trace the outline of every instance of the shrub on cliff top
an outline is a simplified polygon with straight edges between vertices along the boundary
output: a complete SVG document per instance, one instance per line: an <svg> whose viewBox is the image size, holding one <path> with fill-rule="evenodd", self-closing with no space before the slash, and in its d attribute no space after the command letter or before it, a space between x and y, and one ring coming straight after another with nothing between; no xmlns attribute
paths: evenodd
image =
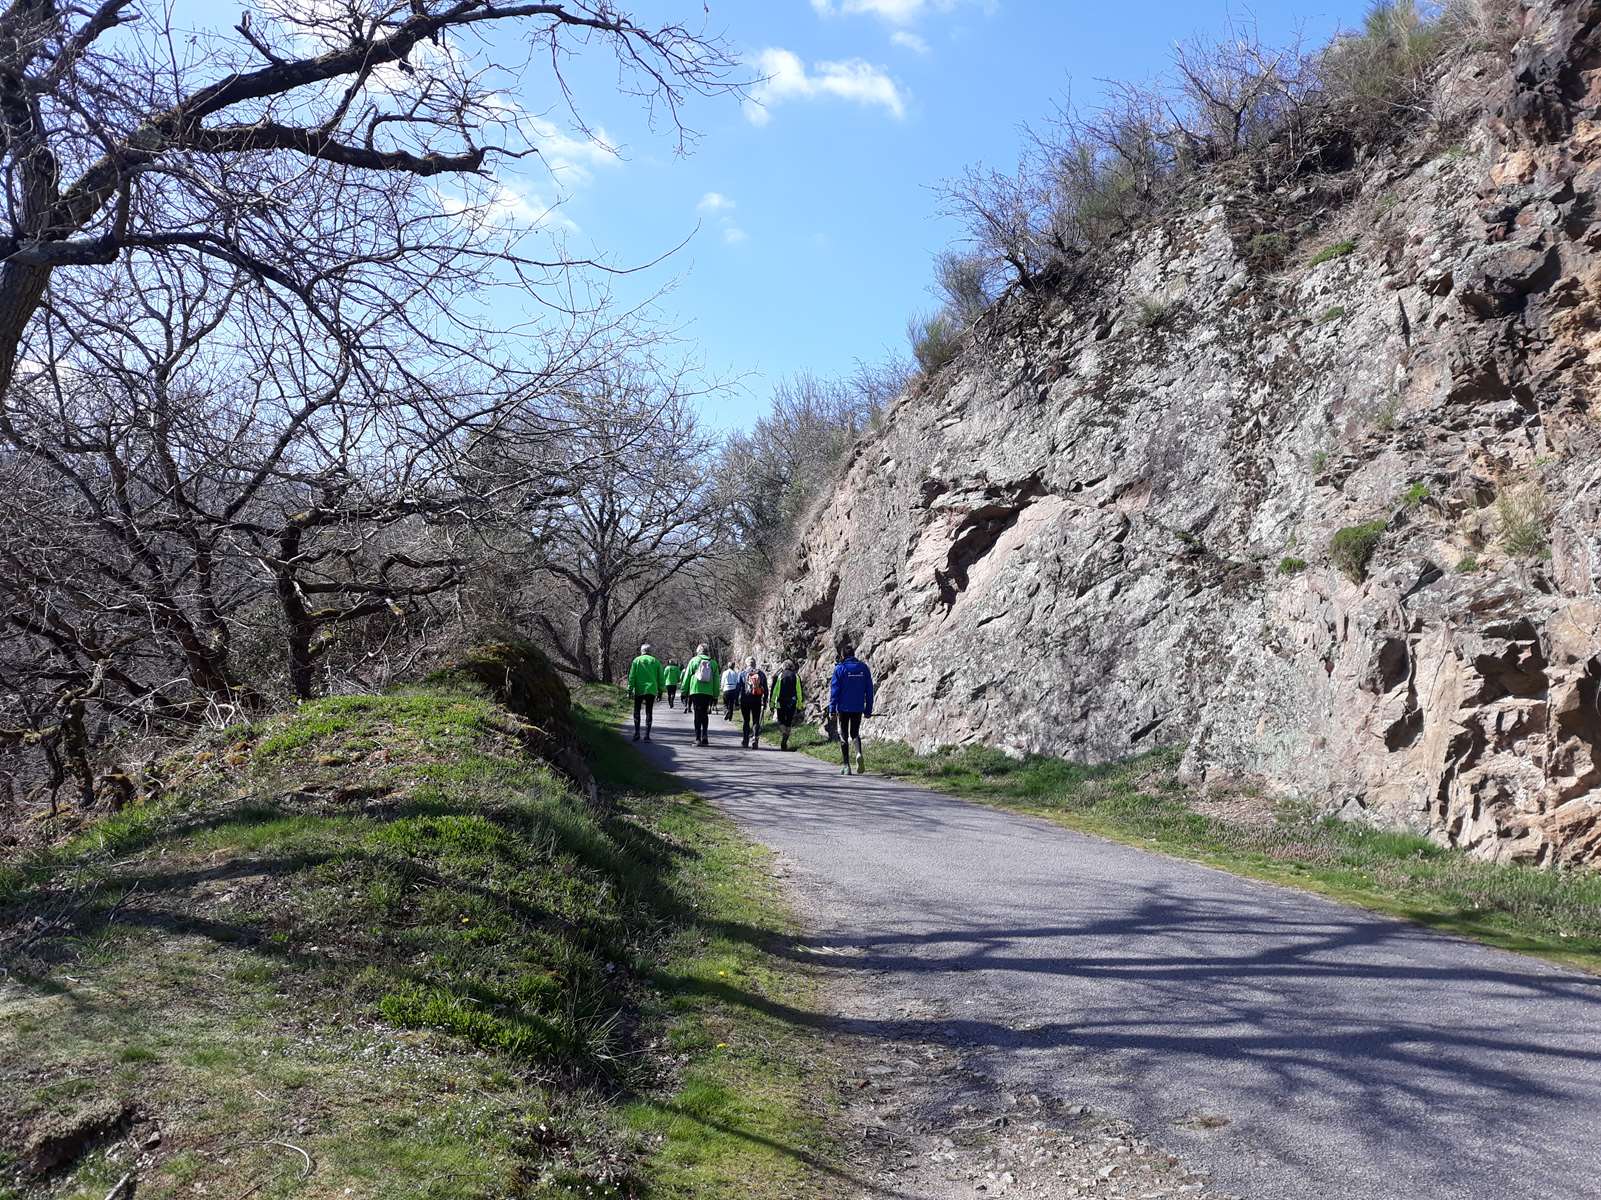
<svg viewBox="0 0 1601 1200"><path fill-rule="evenodd" d="M1354 582L1361 583L1367 576L1367 570L1379 542L1387 528L1387 521L1377 519L1356 525L1342 528L1332 536L1329 549L1332 561L1338 569Z"/></svg>

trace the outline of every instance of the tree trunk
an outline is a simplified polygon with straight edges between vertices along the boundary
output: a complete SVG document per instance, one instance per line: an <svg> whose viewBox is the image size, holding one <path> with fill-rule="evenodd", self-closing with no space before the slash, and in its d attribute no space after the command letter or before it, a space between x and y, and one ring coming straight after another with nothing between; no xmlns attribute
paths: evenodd
<svg viewBox="0 0 1601 1200"><path fill-rule="evenodd" d="M293 563L299 554L303 532L298 526L290 525L279 534L279 560L274 569L276 592L286 627L286 659L291 686L298 700L310 699L313 695L314 663L312 644L315 633L315 624L298 587Z"/></svg>

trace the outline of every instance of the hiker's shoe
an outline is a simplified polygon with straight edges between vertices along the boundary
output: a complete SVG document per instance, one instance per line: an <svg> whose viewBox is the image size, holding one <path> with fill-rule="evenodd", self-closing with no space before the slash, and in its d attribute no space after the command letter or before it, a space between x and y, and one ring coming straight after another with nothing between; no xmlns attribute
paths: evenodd
<svg viewBox="0 0 1601 1200"><path fill-rule="evenodd" d="M638 742L640 739L640 735L638 731L634 732L632 741Z"/></svg>
<svg viewBox="0 0 1601 1200"><path fill-rule="evenodd" d="M644 735L643 740L647 742L651 741L650 733L648 730Z"/></svg>
<svg viewBox="0 0 1601 1200"><path fill-rule="evenodd" d="M841 769L840 774L848 776L852 774L850 767L847 765L843 765Z"/></svg>
<svg viewBox="0 0 1601 1200"><path fill-rule="evenodd" d="M862 755L858 754L856 762L856 774L864 774L865 770L864 759Z"/></svg>

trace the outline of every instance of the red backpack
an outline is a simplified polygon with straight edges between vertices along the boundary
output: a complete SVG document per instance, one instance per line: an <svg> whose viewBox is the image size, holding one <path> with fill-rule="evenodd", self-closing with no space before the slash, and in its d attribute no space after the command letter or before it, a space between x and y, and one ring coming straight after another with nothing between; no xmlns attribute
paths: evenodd
<svg viewBox="0 0 1601 1200"><path fill-rule="evenodd" d="M765 696L767 688L765 676L760 670L751 670L745 675L745 690L747 694L759 699Z"/></svg>

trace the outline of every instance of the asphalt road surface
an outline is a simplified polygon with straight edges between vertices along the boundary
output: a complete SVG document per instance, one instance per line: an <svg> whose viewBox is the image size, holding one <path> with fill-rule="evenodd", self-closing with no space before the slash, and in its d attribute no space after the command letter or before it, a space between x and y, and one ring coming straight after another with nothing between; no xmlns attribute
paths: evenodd
<svg viewBox="0 0 1601 1200"><path fill-rule="evenodd" d="M737 727L713 711L711 747L693 746L688 715L660 707L651 755L783 856L796 900L814 933L806 942L814 961L874 972L886 995L885 1019L852 1021L856 1034L908 1039L905 998L927 1015L914 1033L960 1047L976 1068L1014 1086L1116 1114L1248 1200L1578 1200L1601 1197L1601 979L1443 936L1294 891L1238 878L873 776L842 778L835 767L795 752L741 750Z"/></svg>

